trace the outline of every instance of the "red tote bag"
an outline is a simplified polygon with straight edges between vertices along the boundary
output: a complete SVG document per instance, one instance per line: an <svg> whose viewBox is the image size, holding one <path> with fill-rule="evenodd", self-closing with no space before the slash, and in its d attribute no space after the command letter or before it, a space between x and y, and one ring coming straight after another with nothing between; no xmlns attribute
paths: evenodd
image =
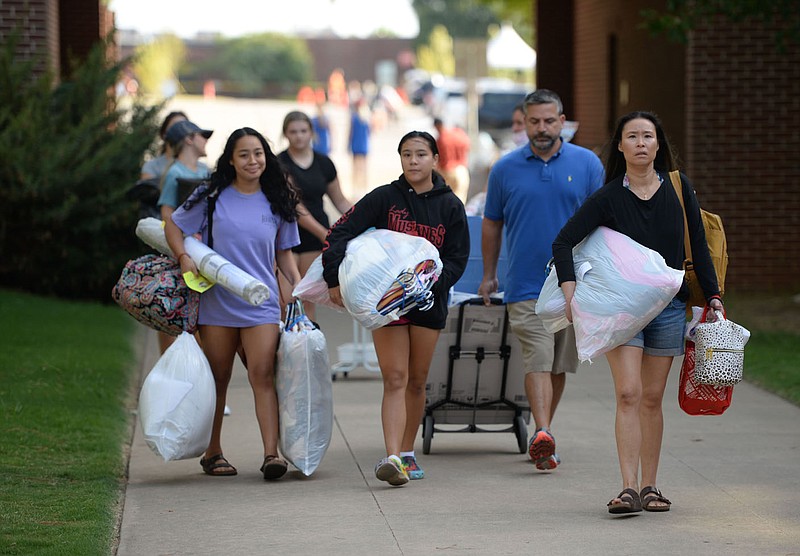
<svg viewBox="0 0 800 556"><path fill-rule="evenodd" d="M698 383L695 379L695 343L687 339L685 347L685 354L680 376L678 394L679 405L684 412L690 415L721 415L730 406L733 392L733 386L716 386ZM708 307L706 307L700 322L705 322Z"/></svg>

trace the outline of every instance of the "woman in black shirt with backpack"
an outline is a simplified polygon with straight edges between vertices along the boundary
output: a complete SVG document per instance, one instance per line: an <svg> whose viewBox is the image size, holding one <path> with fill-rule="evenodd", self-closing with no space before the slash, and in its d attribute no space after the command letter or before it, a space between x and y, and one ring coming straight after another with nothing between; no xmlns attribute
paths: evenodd
<svg viewBox="0 0 800 556"><path fill-rule="evenodd" d="M559 282L567 302L567 318L572 322L571 303L576 287L572 249L598 226L605 226L628 236L639 243L660 253L671 268L682 269L684 258L684 224L683 209L667 173L676 167L671 147L657 117L649 112L633 112L622 117L607 148L605 167L607 183L587 200L562 229L553 244L553 253ZM614 381L616 397L616 439L624 490L607 504L609 513L618 514L642 511L669 511L671 502L655 487L663 434L662 400L673 358L683 354L687 287L685 283L673 301L629 342L606 353ZM722 305L715 273L706 242L697 198L686 176L681 175L690 239L697 276L711 308L722 311Z"/></svg>

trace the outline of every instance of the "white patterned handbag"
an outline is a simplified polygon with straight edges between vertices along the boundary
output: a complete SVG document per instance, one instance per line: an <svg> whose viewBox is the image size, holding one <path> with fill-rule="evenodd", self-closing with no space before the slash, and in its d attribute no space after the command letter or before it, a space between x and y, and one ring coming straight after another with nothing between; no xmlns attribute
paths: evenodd
<svg viewBox="0 0 800 556"><path fill-rule="evenodd" d="M744 346L749 335L743 327L725 318L721 312L717 311L717 321L698 324L695 330L695 378L699 383L720 386L731 386L740 382L743 376Z"/></svg>

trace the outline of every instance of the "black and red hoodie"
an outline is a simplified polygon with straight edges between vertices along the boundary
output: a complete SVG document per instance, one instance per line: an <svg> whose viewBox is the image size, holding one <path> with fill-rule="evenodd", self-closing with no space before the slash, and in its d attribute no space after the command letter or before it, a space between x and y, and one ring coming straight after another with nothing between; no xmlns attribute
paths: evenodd
<svg viewBox="0 0 800 556"><path fill-rule="evenodd" d="M329 287L339 286L338 269L344 257L348 241L372 227L391 230L425 238L437 248L443 265L442 274L431 290L435 297L434 306L428 311L412 310L404 316L413 324L436 329L444 328L447 315L447 298L450 287L461 277L467 264L470 248L470 241L467 219L463 204L439 175L433 173L433 189L418 195L403 176L389 184L378 187L366 195L336 222L329 231L323 250L322 258L324 278Z"/></svg>

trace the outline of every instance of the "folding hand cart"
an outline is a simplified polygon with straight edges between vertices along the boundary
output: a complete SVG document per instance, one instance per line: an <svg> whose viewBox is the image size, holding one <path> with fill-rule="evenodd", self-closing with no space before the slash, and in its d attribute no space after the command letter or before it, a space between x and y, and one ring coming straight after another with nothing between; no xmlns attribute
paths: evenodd
<svg viewBox="0 0 800 556"><path fill-rule="evenodd" d="M429 454L433 435L438 432L513 432L516 436L520 453L527 452L527 425L530 421L530 408L524 388L525 376L519 342L509 329L506 307L500 299L493 299L492 305L485 306L481 297L475 297L450 307L446 328L442 331L435 350L426 386L426 405L423 421L423 454ZM448 424L466 425L456 430L443 430L435 426ZM484 428L480 425L509 423L508 428Z"/></svg>

